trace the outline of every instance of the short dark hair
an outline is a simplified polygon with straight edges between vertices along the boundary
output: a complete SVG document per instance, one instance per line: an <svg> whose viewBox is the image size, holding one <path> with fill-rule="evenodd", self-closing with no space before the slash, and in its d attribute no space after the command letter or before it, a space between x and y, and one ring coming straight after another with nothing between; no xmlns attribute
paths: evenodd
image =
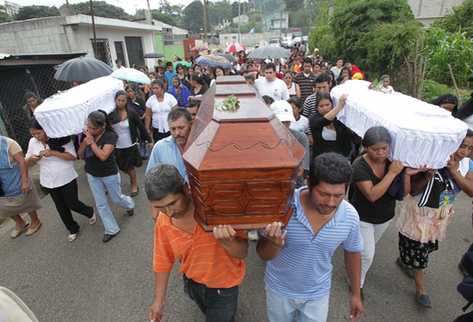
<svg viewBox="0 0 473 322"><path fill-rule="evenodd" d="M310 64L312 67L313 62L312 64L312 59L307 57L306 57L303 62L303 64Z"/></svg>
<svg viewBox="0 0 473 322"><path fill-rule="evenodd" d="M192 115L186 109L182 108L174 108L176 109L172 109L169 113L167 119L168 122L173 122L181 118L182 118L186 119L189 123L192 122Z"/></svg>
<svg viewBox="0 0 473 322"><path fill-rule="evenodd" d="M348 159L337 153L329 152L331 153L324 153L316 157L312 162L309 175L309 188L311 189L318 185L321 181L330 184L346 184L348 185L351 179L352 172L352 168Z"/></svg>
<svg viewBox="0 0 473 322"><path fill-rule="evenodd" d="M318 107L320 102L323 100L329 100L332 104L333 107L333 101L329 93L318 93L316 99L316 107Z"/></svg>
<svg viewBox="0 0 473 322"><path fill-rule="evenodd" d="M469 129L468 128L466 135L465 139L466 138L469 137L473 137L473 130Z"/></svg>
<svg viewBox="0 0 473 322"><path fill-rule="evenodd" d="M166 68L167 67L173 66L173 63L171 62L167 62L166 64Z"/></svg>
<svg viewBox="0 0 473 322"><path fill-rule="evenodd" d="M375 126L367 130L362 140L362 143L365 148L368 147L381 143L386 143L390 146L392 142L392 138L390 133L385 127L379 126Z"/></svg>
<svg viewBox="0 0 473 322"><path fill-rule="evenodd" d="M271 70L276 71L276 67L274 63L267 63L266 65L265 63L264 70L273 69Z"/></svg>
<svg viewBox="0 0 473 322"><path fill-rule="evenodd" d="M330 76L326 73L324 73L320 75L315 79L315 83L317 84L321 83L326 82L330 84L331 80Z"/></svg>
<svg viewBox="0 0 473 322"><path fill-rule="evenodd" d="M186 184L184 180L177 170L175 166L167 164L161 164L151 169L151 170L146 173L145 178L145 189L147 197L149 201L157 201L161 200L167 196L171 194L175 194L184 193L184 188Z"/></svg>
<svg viewBox="0 0 473 322"><path fill-rule="evenodd" d="M165 85L163 80L159 79L155 79L157 80L153 80L151 83L151 86L158 85L161 89L165 89Z"/></svg>

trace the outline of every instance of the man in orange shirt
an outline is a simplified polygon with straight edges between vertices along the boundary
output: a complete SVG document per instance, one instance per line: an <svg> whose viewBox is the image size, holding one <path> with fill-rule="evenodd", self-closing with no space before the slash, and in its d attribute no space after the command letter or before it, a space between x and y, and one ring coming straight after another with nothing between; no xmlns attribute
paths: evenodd
<svg viewBox="0 0 473 322"><path fill-rule="evenodd" d="M176 168L172 165L162 164L152 169L146 174L145 185L145 190L153 208L160 212L155 222L154 249L154 269L156 276L155 300L150 309L149 317L151 321L158 322L162 321L164 312L166 292L170 274L175 261L180 261L180 270L183 274L185 291L197 304L206 317L206 322L234 322L237 307L238 293L238 286L242 283L245 273L245 263L243 259L247 256L248 240L237 237L236 231L231 226L218 226L210 233L204 231L194 218L195 207L188 187Z"/></svg>

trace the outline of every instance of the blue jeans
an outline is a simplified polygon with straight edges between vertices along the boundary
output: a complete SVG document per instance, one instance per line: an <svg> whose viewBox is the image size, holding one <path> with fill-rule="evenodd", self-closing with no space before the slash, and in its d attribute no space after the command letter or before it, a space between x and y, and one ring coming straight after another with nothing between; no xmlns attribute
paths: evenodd
<svg viewBox="0 0 473 322"><path fill-rule="evenodd" d="M288 299L281 296L266 288L266 301L268 318L270 322L325 322L327 321L329 306L329 295L320 298L308 300Z"/></svg>
<svg viewBox="0 0 473 322"><path fill-rule="evenodd" d="M120 178L119 174L105 177L95 177L87 173L88 182L94 198L99 215L103 223L105 231L105 234L113 235L119 232L120 228L112 212L108 203L106 192L107 191L112 201L121 207L128 210L135 208L134 200L130 197L122 194L120 183Z"/></svg>

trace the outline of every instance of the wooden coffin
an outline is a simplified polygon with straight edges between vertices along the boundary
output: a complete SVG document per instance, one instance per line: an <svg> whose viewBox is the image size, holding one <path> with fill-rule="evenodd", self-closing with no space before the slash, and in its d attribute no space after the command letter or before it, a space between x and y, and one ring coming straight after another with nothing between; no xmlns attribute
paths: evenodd
<svg viewBox="0 0 473 322"><path fill-rule="evenodd" d="M304 154L304 149L257 95L254 89L245 83L242 76L228 76L217 79L216 85L211 88L203 99L201 106L194 123L183 155L196 208L196 218L206 230L210 230L216 225L228 224L237 229L256 229L265 227L269 222L280 221L286 224L292 213L291 206L297 169L301 162ZM239 108L235 111L223 111L220 104L228 95L235 95L239 101Z"/></svg>

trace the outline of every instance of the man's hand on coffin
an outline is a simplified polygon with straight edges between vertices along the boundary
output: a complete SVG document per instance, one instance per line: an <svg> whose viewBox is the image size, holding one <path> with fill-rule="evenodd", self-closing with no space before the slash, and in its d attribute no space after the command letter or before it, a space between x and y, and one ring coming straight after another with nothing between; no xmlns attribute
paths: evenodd
<svg viewBox="0 0 473 322"><path fill-rule="evenodd" d="M274 222L266 226L263 233L264 238L265 238L272 242L275 246L280 247L284 246L285 241L286 231L282 229L283 225L281 222Z"/></svg>
<svg viewBox="0 0 473 322"><path fill-rule="evenodd" d="M214 226L213 233L214 236L217 240L222 241L232 241L236 236L236 232L231 226L227 225L220 225L215 227Z"/></svg>
<svg viewBox="0 0 473 322"><path fill-rule="evenodd" d="M395 175L397 175L401 173L404 168L403 164L399 161L395 160L390 164L389 169L388 171Z"/></svg>
<svg viewBox="0 0 473 322"><path fill-rule="evenodd" d="M345 107L348 96L347 94L343 94L345 95L341 95L338 101L338 107L339 105L340 109L343 109Z"/></svg>

